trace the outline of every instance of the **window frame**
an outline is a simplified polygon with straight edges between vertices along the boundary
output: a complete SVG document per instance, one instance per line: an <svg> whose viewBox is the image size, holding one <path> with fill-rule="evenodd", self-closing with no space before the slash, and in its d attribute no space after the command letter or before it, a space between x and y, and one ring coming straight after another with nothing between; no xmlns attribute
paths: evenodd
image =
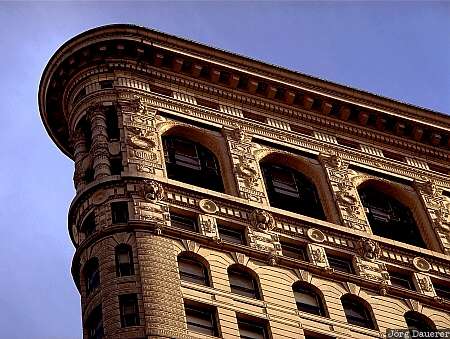
<svg viewBox="0 0 450 339"><path fill-rule="evenodd" d="M230 286L231 292L238 295L258 300L262 300L262 297L257 279L255 276L256 274L244 268L239 265L233 265L228 268L227 272ZM245 287L246 283L252 286L252 288ZM235 283L240 281L244 282L239 285Z"/></svg>
<svg viewBox="0 0 450 339"><path fill-rule="evenodd" d="M336 271L349 274L355 274L355 272L352 260L350 258L336 255L332 253L326 253L329 266Z"/></svg>
<svg viewBox="0 0 450 339"><path fill-rule="evenodd" d="M135 275L134 267L133 254L132 246L127 244L120 244L115 247L115 254L116 272L116 276L119 277L131 276ZM128 263L121 263L120 260L120 255L123 254L127 254L128 258ZM124 266L126 267L128 265L129 274L125 274L126 269L122 269L120 268Z"/></svg>
<svg viewBox="0 0 450 339"><path fill-rule="evenodd" d="M352 325L374 330L378 329L370 307L359 297L354 296L349 294L346 294L341 297L341 303L348 323ZM358 317L354 315L349 314L352 310L354 313L358 313L358 311L362 311ZM346 308L346 304L348 307L350 303L355 308L351 309ZM356 307L360 310L355 310Z"/></svg>
<svg viewBox="0 0 450 339"><path fill-rule="evenodd" d="M88 296L92 294L95 290L99 288L100 284L100 267L98 258L94 257L88 260L85 264L83 269L85 284L86 295Z"/></svg>
<svg viewBox="0 0 450 339"><path fill-rule="evenodd" d="M268 339L271 338L268 322L266 320L252 317L236 315L238 328L240 339L254 339L255 337L245 335L243 336L241 332L243 330L255 333L252 329L258 328L257 329L263 330L256 334L260 336L256 338Z"/></svg>
<svg viewBox="0 0 450 339"><path fill-rule="evenodd" d="M87 318L85 323L85 327L87 332L87 339L102 339L104 336L103 319L102 304L99 304L92 310ZM91 326L94 321L97 316L98 320L96 326ZM96 328L91 328L94 327Z"/></svg>
<svg viewBox="0 0 450 339"><path fill-rule="evenodd" d="M140 319L138 299L136 293L132 293L130 294L122 294L118 296L119 300L119 304L121 324L121 328L125 328L129 327L140 326ZM130 306L135 310L132 312L127 313L126 308ZM131 321L130 323L130 319L134 319Z"/></svg>
<svg viewBox="0 0 450 339"><path fill-rule="evenodd" d="M309 284L298 282L293 284L292 288L297 307L297 311L298 310L302 312L316 315L324 317L327 317L327 313L325 308L323 299L322 295L318 292L316 288ZM315 304L312 308L310 304L303 303L297 298L297 294L303 294L308 296L314 299Z"/></svg>
<svg viewBox="0 0 450 339"><path fill-rule="evenodd" d="M282 255L287 257L290 258L302 261L308 262L309 260L308 258L306 246L302 244L295 244L281 240L280 241L281 248L282 252ZM291 253L294 255L289 255Z"/></svg>
<svg viewBox="0 0 450 339"><path fill-rule="evenodd" d="M244 232L244 230L218 223L217 225L217 229L219 236L220 240L236 244L245 245L246 245L246 240ZM240 236L235 236L238 235Z"/></svg>
<svg viewBox="0 0 450 339"><path fill-rule="evenodd" d="M186 318L186 322L188 330L193 332L198 333L204 334L210 336L219 337L220 335L219 323L217 313L217 308L213 306L187 300L184 300L184 306ZM209 321L211 326L209 327L199 322L193 322L194 319L198 320ZM210 330L206 333L195 329L199 329ZM199 317L203 315L203 318ZM196 314L197 316L193 315Z"/></svg>
<svg viewBox="0 0 450 339"><path fill-rule="evenodd" d="M187 231L196 232L197 234L199 230L198 223L198 218L193 216L175 212L176 211L170 211L169 213L171 222L171 226L180 229ZM189 224L192 226L188 227L183 227L188 225ZM183 222L183 220L185 221L189 221L189 223L187 222Z"/></svg>
<svg viewBox="0 0 450 339"><path fill-rule="evenodd" d="M205 264L200 260L195 257L197 256L192 256L186 253L187 252L183 252L178 255L177 260L180 279L187 282L194 283L209 287L211 286L210 283L209 270ZM202 272L201 276L190 273L182 270L183 263L186 263L196 265L200 268Z"/></svg>
<svg viewBox="0 0 450 339"><path fill-rule="evenodd" d="M110 209L111 207L111 223L114 224L124 224L128 223L129 219L128 201L113 201L115 202L111 202Z"/></svg>
<svg viewBox="0 0 450 339"><path fill-rule="evenodd" d="M412 291L416 291L415 285L413 279L413 272L404 272L393 270L388 270L389 276L390 277L391 285L397 287L407 289Z"/></svg>

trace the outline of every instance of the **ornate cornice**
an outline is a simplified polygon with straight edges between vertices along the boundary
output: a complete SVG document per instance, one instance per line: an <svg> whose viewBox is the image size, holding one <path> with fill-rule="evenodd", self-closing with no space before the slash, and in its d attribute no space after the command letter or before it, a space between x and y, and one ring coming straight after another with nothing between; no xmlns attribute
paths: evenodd
<svg viewBox="0 0 450 339"><path fill-rule="evenodd" d="M67 155L71 152L67 144L67 124L64 120L64 112L59 105L61 100L60 96L68 82L82 69L94 64L105 65L127 59L137 64L138 69L150 66L159 68L172 74L180 74L195 81L205 81L215 86L217 92L219 88L241 95L249 102L265 100L279 110L286 110L286 106L301 110L306 109L303 113L312 116L328 116L335 121L346 121L346 125L353 125L361 130L374 130L374 134L396 134L399 140L415 139L421 144L430 143L429 149L448 150L449 119L445 115L408 105L336 84L246 58L162 33L129 25L111 25L88 31L74 38L61 47L48 64L41 81L39 97L40 110L47 129L52 137ZM375 118L376 126L370 124ZM319 105L314 112L314 103Z"/></svg>

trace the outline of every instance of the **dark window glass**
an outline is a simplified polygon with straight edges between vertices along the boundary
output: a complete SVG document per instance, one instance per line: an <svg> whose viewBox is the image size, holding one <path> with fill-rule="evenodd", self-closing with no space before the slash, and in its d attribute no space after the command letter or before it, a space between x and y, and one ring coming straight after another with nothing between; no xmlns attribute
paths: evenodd
<svg viewBox="0 0 450 339"><path fill-rule="evenodd" d="M122 171L122 160L121 156L117 156L119 157L111 157L110 159L110 163L111 175L120 175Z"/></svg>
<svg viewBox="0 0 450 339"><path fill-rule="evenodd" d="M121 327L138 326L140 323L137 296L136 294L128 294L119 296L119 301L121 320Z"/></svg>
<svg viewBox="0 0 450 339"><path fill-rule="evenodd" d="M314 184L302 174L292 169L285 167L269 163L262 163L261 167L268 193L270 204L275 207L323 220L325 219L322 207Z"/></svg>
<svg viewBox="0 0 450 339"><path fill-rule="evenodd" d="M74 99L74 103L75 103L79 100L85 97L86 95L86 89L84 88L82 88L77 94Z"/></svg>
<svg viewBox="0 0 450 339"><path fill-rule="evenodd" d="M305 332L305 339L334 339L334 337L332 337L320 334L311 333L307 334Z"/></svg>
<svg viewBox="0 0 450 339"><path fill-rule="evenodd" d="M117 246L115 250L116 268L116 273L118 277L129 276L134 275L133 255L131 246L124 244L122 244Z"/></svg>
<svg viewBox="0 0 450 339"><path fill-rule="evenodd" d="M241 230L234 229L221 225L217 225L219 234L221 240L238 244L244 244L244 235L243 235Z"/></svg>
<svg viewBox="0 0 450 339"><path fill-rule="evenodd" d="M101 89L108 89L113 88L113 80L102 80L104 81L100 81L100 85Z"/></svg>
<svg viewBox="0 0 450 339"><path fill-rule="evenodd" d="M341 300L348 323L351 324L371 329L375 329L375 326L369 311L363 303L363 302L354 297L346 295L341 298Z"/></svg>
<svg viewBox="0 0 450 339"><path fill-rule="evenodd" d="M181 215L174 213L170 213L171 225L174 227L180 228L186 230L196 232L197 230L197 223L196 219L182 215Z"/></svg>
<svg viewBox="0 0 450 339"><path fill-rule="evenodd" d="M321 297L314 290L314 289L308 286L300 284L296 284L293 286L293 290L297 306L297 309L303 312L314 314L322 316L325 316L325 313Z"/></svg>
<svg viewBox="0 0 450 339"><path fill-rule="evenodd" d="M359 190L359 194L363 205L365 207L367 215L373 234L412 245L427 248L423 240L410 210L395 199L369 186Z"/></svg>
<svg viewBox="0 0 450 339"><path fill-rule="evenodd" d="M348 273L354 273L353 267L351 261L345 258L335 256L328 254L327 253L327 257L330 267L337 271Z"/></svg>
<svg viewBox="0 0 450 339"><path fill-rule="evenodd" d="M403 273L392 271L393 272L389 272L390 280L392 285L412 290L414 290L414 284L412 280L412 276L411 274Z"/></svg>
<svg viewBox="0 0 450 339"><path fill-rule="evenodd" d="M100 277L98 259L96 258L92 258L85 264L84 275L85 275L85 279L86 291L87 295L88 295L97 288L100 284Z"/></svg>
<svg viewBox="0 0 450 339"><path fill-rule="evenodd" d="M267 325L263 322L258 319L243 319L238 317L237 319L240 336L240 338L245 339L269 339Z"/></svg>
<svg viewBox="0 0 450 339"><path fill-rule="evenodd" d="M117 111L116 111L115 107L109 107L106 111L105 115L106 115L107 134L110 141L115 140L119 140L120 138L120 131L119 127Z"/></svg>
<svg viewBox="0 0 450 339"><path fill-rule="evenodd" d="M425 332L430 332L435 330L436 328L432 321L425 316L417 312L412 311L408 311L405 315L405 320L407 324L408 328L412 335L413 330L414 331Z"/></svg>
<svg viewBox="0 0 450 339"><path fill-rule="evenodd" d="M92 133L90 124L85 117L83 117L78 124L78 128L79 128L82 130L86 144L86 150L89 152L91 148L92 144Z"/></svg>
<svg viewBox="0 0 450 339"><path fill-rule="evenodd" d="M92 234L96 229L95 214L96 213L92 212L88 215L87 215L83 221L81 228L81 231L84 232L85 236L87 237Z"/></svg>
<svg viewBox="0 0 450 339"><path fill-rule="evenodd" d="M113 224L126 223L128 222L129 215L128 214L128 203L126 202L113 202L111 204L112 222Z"/></svg>
<svg viewBox="0 0 450 339"><path fill-rule="evenodd" d="M93 309L86 322L87 335L88 339L102 339L104 336L103 324L102 315L102 306L100 305Z"/></svg>
<svg viewBox="0 0 450 339"><path fill-rule="evenodd" d="M234 293L245 296L258 299L260 298L259 292L258 285L255 278L248 272L241 269L235 266L228 269L228 274L230 283L231 291Z"/></svg>
<svg viewBox="0 0 450 339"><path fill-rule="evenodd" d="M209 286L208 272L205 266L197 260L193 258L182 255L178 257L178 265L180 274L180 278L183 280L207 286Z"/></svg>
<svg viewBox="0 0 450 339"><path fill-rule="evenodd" d="M450 300L450 283L449 285L445 285L441 283L435 282L433 282L433 286L435 290L437 296L441 297L442 298Z"/></svg>
<svg viewBox="0 0 450 339"><path fill-rule="evenodd" d="M281 244L282 252L283 255L292 258L304 261L308 261L307 258L306 249L304 246L297 244L295 245L282 242Z"/></svg>
<svg viewBox="0 0 450 339"><path fill-rule="evenodd" d="M216 312L214 308L208 306L202 305L185 303L185 310L188 330L200 333L211 336L218 336L218 330L216 318Z"/></svg>
<svg viewBox="0 0 450 339"><path fill-rule="evenodd" d="M190 184L217 191L224 192L219 164L213 153L206 148L199 144L183 138L170 136L164 136L163 141L167 172L169 178L181 181Z"/></svg>

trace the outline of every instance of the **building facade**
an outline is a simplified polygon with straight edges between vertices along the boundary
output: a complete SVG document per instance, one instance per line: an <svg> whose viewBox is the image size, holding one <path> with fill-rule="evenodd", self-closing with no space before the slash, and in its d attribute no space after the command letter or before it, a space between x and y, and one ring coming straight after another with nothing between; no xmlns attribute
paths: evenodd
<svg viewBox="0 0 450 339"><path fill-rule="evenodd" d="M72 265L73 278L81 296L83 333L84 339L115 338L384 338L388 329L411 329L428 330L450 328L450 166L450 120L448 116L318 79L145 28L128 25L111 25L87 31L64 44L53 56L42 75L39 93L40 112L48 133L61 150L74 161L75 197L68 212L68 231L76 249Z"/></svg>

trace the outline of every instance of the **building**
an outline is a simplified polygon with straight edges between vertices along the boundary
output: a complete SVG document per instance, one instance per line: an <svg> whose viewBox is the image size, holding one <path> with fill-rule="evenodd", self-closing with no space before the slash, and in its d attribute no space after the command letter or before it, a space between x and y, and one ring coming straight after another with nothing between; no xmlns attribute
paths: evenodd
<svg viewBox="0 0 450 339"><path fill-rule="evenodd" d="M430 329L450 328L450 175L450 120L448 116L322 80L152 30L129 25L110 25L87 31L67 42L55 53L44 71L39 90L39 109L47 131L60 150L75 161L74 182L77 193L69 209L68 228L76 251L72 265L72 274L81 296L84 338L254 338L383 338L387 329Z"/></svg>

